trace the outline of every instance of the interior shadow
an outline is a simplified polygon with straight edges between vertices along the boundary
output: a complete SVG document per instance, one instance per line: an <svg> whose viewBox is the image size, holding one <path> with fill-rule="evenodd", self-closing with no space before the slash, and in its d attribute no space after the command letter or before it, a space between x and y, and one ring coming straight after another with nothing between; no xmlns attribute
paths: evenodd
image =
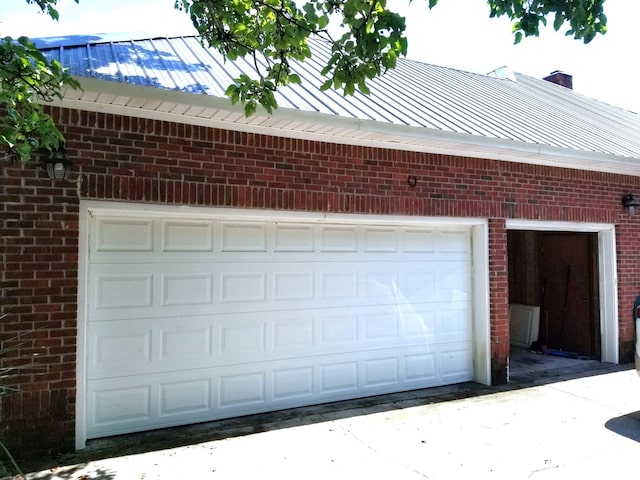
<svg viewBox="0 0 640 480"><path fill-rule="evenodd" d="M563 375L579 373L587 375L591 372L599 370L603 368L607 368L607 364L595 359L585 357L565 356L551 353L545 354L533 350L512 345L510 350L509 365L509 383L522 384L541 381L547 378L553 379Z"/></svg>

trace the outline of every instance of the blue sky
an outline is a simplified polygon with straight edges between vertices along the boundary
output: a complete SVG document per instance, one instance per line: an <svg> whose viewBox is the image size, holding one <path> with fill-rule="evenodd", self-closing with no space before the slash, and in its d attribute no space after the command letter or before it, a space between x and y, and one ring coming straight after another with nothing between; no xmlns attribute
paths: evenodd
<svg viewBox="0 0 640 480"><path fill-rule="evenodd" d="M409 58L435 64L481 73L485 73L505 65L515 71L536 77L542 77L557 69L574 75L574 91L640 113L640 36L636 35L637 22L640 17L640 0L606 0L605 9L608 16L609 33L585 45L547 27L539 38L528 38L518 45L513 45L510 22L505 19L489 19L489 10L483 0L441 0L434 10L429 11L424 0L414 0L409 7L409 0L388 0L391 6L407 16L409 47ZM0 34L4 35L37 37L78 34L117 32L144 33L154 35L188 34L194 32L187 15L173 9L174 0L82 0L77 4L71 0L61 0L59 4L60 20L57 24L45 15L37 14L36 7L28 6L24 0L2 0L0 7Z"/></svg>

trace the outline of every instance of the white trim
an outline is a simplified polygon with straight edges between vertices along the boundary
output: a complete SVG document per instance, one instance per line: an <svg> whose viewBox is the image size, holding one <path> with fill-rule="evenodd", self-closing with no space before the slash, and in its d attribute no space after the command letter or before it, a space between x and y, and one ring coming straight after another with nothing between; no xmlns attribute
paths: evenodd
<svg viewBox="0 0 640 480"><path fill-rule="evenodd" d="M488 233L487 222L472 226L473 296L472 304L473 312L473 335L474 381L486 385L491 385L490 319L489 296L489 284Z"/></svg>
<svg viewBox="0 0 640 480"><path fill-rule="evenodd" d="M89 232L89 202L81 199L79 207L78 286L77 311L77 342L76 365L76 407L75 430L75 447L79 450L85 448L86 438L86 383L86 320L87 316L86 305L88 282Z"/></svg>
<svg viewBox="0 0 640 480"><path fill-rule="evenodd" d="M618 283L617 270L615 229L612 225L610 229L603 229L598 232L598 257L599 273L601 332L601 356L602 362L619 363L619 330L618 307L618 292L617 287Z"/></svg>
<svg viewBox="0 0 640 480"><path fill-rule="evenodd" d="M601 362L619 364L619 332L616 248L615 225L611 224L528 220L507 220L506 222L507 230L557 231L578 232L589 232L598 234L598 271L600 295L600 322L601 344Z"/></svg>
<svg viewBox="0 0 640 480"><path fill-rule="evenodd" d="M242 217L259 220L310 221L349 224L386 225L419 225L448 226L452 225L467 226L487 225L486 219L475 217L440 217L358 214L325 213L301 211L250 209L250 208L183 206L101 201L82 201L88 210L97 210L101 214L137 217L141 215L161 216L175 215L181 218L199 218L204 215L213 219L237 218Z"/></svg>
<svg viewBox="0 0 640 480"><path fill-rule="evenodd" d="M528 220L522 219L507 219L506 222L507 229L514 230L556 231L585 232L598 232L602 230L614 229L615 225L611 224L601 223L577 222L561 221Z"/></svg>
<svg viewBox="0 0 640 480"><path fill-rule="evenodd" d="M355 214L340 214L228 208L192 207L80 200L79 221L78 324L76 429L76 450L85 448L87 436L86 425L87 400L86 395L86 356L87 352L86 331L87 314L86 309L89 250L90 241L89 220L91 215L116 215L133 217L143 215L149 215L162 217L173 216L181 218L200 218L204 216L216 219L234 218L267 220L276 219L283 221L306 221L376 225L468 226L471 230L472 242L473 280L473 347L474 381L488 385L491 381L490 362L490 323L489 306L488 225L487 219L476 218L422 217Z"/></svg>
<svg viewBox="0 0 640 480"><path fill-rule="evenodd" d="M600 172L640 175L640 162L635 158L515 141L510 139L486 137L413 126L400 125L280 107L271 116L262 110L250 118L245 117L240 107L232 105L227 98L199 95L88 78L78 77L85 89L81 92L66 88L62 100L56 99L49 104L66 108L128 116L291 138L408 151L453 155Z"/></svg>

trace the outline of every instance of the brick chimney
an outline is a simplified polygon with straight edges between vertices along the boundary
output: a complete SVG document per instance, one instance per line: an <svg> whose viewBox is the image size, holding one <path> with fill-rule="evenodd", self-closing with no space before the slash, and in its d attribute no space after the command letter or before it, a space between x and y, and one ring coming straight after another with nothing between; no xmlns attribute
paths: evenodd
<svg viewBox="0 0 640 480"><path fill-rule="evenodd" d="M544 80L559 85L572 90L573 87L572 76L561 71L557 70L542 79Z"/></svg>

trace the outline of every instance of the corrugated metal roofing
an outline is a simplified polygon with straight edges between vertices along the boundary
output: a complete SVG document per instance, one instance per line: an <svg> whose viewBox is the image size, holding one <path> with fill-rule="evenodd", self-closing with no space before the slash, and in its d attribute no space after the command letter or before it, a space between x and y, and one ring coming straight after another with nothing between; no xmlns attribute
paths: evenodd
<svg viewBox="0 0 640 480"><path fill-rule="evenodd" d="M640 115L595 100L554 84L516 73L515 81L402 59L396 68L370 83L371 93L345 97L332 90L321 92L318 87L325 81L319 72L330 54L329 45L313 41L314 57L309 61L294 64L294 69L302 79L302 84L283 88L276 94L280 108L400 127L397 132L402 137L403 127L489 139L494 139L580 152L590 152L640 160ZM58 60L76 76L190 94L224 98L225 88L242 73L254 75L252 64L245 60L227 61L215 50L204 48L196 36L106 41L101 38L72 37L39 43L40 48L48 58ZM142 98L137 107L154 108L177 114L230 118L247 123L275 125L286 130L285 122L263 116L259 119L240 119L237 109L223 112L216 108L199 107L197 100L178 108L177 102L161 107L159 98L153 107ZM109 101L136 106L133 99L122 97ZM309 114L307 129L313 130L314 116ZM327 129L326 120L317 128Z"/></svg>

